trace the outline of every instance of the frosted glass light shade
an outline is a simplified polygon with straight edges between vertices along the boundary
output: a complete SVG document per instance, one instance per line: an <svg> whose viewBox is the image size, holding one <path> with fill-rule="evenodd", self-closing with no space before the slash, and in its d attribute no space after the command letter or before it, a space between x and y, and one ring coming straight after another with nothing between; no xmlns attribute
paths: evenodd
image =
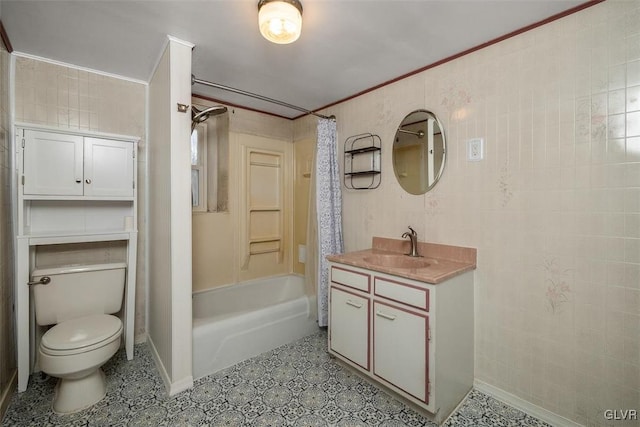
<svg viewBox="0 0 640 427"><path fill-rule="evenodd" d="M302 20L302 5L296 0L261 0L258 5L259 9L258 14L260 33L268 40L274 43L281 44L288 44L297 40L301 34Z"/></svg>

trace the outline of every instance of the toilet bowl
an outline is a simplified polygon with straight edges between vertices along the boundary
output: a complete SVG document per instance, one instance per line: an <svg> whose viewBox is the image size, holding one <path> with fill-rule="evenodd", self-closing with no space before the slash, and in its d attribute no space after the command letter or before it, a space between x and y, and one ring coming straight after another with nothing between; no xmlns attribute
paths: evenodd
<svg viewBox="0 0 640 427"><path fill-rule="evenodd" d="M41 370L47 374L59 378L52 406L54 411L59 414L66 414L76 412L91 406L101 400L106 395L106 383L104 375L100 367L110 359L119 349L123 328L121 320L113 315L97 314L67 320L57 324L46 332L42 337L39 349L39 361Z"/></svg>
<svg viewBox="0 0 640 427"><path fill-rule="evenodd" d="M40 340L38 353L40 370L59 379L53 403L53 410L60 414L73 413L93 405L105 396L106 382L100 367L118 351L123 333L122 321L114 315L121 310L124 292L126 264L122 263L106 263L108 264L72 265L33 270L31 280L38 283L31 286L37 325L50 327Z"/></svg>

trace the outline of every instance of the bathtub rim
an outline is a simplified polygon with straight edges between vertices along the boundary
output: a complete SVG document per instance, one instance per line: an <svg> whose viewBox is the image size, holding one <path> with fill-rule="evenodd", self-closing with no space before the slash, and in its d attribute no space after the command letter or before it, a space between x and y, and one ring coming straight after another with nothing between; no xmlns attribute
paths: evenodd
<svg viewBox="0 0 640 427"><path fill-rule="evenodd" d="M304 284L305 279L305 275L297 273L284 273L275 275L256 278L243 281L216 286L212 288L205 289L196 291L192 291L192 297L197 294L207 293L225 289L233 287L243 286L247 286L252 284L258 282L268 279L276 279L282 277L288 277L293 276L298 277L302 279ZM306 293L306 285L304 295L309 297L313 296Z"/></svg>

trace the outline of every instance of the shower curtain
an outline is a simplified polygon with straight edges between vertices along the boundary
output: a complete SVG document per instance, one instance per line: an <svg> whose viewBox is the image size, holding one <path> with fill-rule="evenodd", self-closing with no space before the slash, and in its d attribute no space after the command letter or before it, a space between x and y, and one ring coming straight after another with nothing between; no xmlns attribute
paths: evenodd
<svg viewBox="0 0 640 427"><path fill-rule="evenodd" d="M328 325L328 299L329 277L327 255L339 253L343 253L343 243L341 209L342 205L341 186L338 167L337 150L336 121L331 119L319 119L317 129L317 143L314 173L315 182L315 198L317 250L316 263L318 319L319 326L323 327ZM313 200L314 193L310 193Z"/></svg>

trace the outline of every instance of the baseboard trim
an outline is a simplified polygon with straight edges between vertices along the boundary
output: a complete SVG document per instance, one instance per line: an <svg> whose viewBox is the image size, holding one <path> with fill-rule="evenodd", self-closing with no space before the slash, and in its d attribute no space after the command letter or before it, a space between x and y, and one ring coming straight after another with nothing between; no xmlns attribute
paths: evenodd
<svg viewBox="0 0 640 427"><path fill-rule="evenodd" d="M169 396L173 396L181 392L193 387L193 376L188 376L176 382L172 383L168 392Z"/></svg>
<svg viewBox="0 0 640 427"><path fill-rule="evenodd" d="M147 341L147 334L148 333L144 332L140 334L135 336L134 341L134 345L137 344L143 343Z"/></svg>
<svg viewBox="0 0 640 427"><path fill-rule="evenodd" d="M560 427L584 427L583 425L575 422L548 410L538 406L519 397L478 379L474 380L474 388L483 393L488 395L528 414L541 420L553 426Z"/></svg>
<svg viewBox="0 0 640 427"><path fill-rule="evenodd" d="M7 385L5 389L1 391L2 393L0 397L0 424L5 415L11 400L11 398L16 391L17 383L17 369L15 369L12 374L11 378Z"/></svg>
<svg viewBox="0 0 640 427"><path fill-rule="evenodd" d="M151 352L156 366L159 372L165 386L165 388L169 396L172 396L190 388L193 387L193 377L191 376L186 377L176 382L172 382L160 358L156 348L150 335L147 335L147 341L151 349Z"/></svg>
<svg viewBox="0 0 640 427"><path fill-rule="evenodd" d="M153 342L153 340L149 334L147 337L147 341L150 347L153 359L156 366L159 372L164 384L167 391L169 393L171 386L171 381L161 359Z"/></svg>

